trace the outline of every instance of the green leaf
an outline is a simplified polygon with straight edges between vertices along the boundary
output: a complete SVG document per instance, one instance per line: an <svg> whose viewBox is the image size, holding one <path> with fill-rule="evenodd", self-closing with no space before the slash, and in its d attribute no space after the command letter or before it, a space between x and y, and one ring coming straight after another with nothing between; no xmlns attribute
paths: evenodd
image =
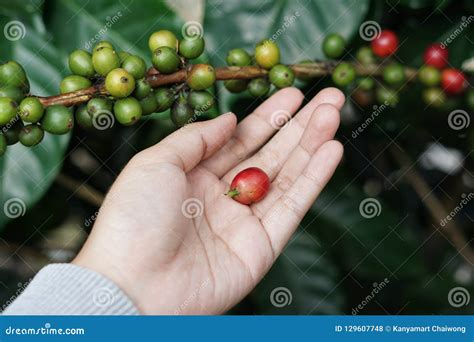
<svg viewBox="0 0 474 342"><path fill-rule="evenodd" d="M45 192L49 187L60 169L69 140L69 135L57 136L46 134L42 143L36 147L30 148L24 147L19 143L8 147L7 152L0 160L1 181L0 186L2 208L8 201L21 205L20 213L33 205ZM24 38L12 41L3 38L0 44L3 59L14 59L24 66L31 84L31 92L36 95L49 95L57 93L57 87L61 78L60 72L65 68L63 60L64 55L53 46L51 41L39 33L30 26L24 24ZM0 214L0 230L13 217L18 213L3 209ZM13 19L1 16L0 21L2 27ZM30 19L39 20L39 14L34 14Z"/></svg>
<svg viewBox="0 0 474 342"><path fill-rule="evenodd" d="M324 250L320 241L304 231L298 231L288 245L281 256L277 260L270 271L252 293L249 297L255 304L259 314L273 315L278 314L341 314L345 300L342 287L339 286L339 275L336 266L331 258Z"/></svg>

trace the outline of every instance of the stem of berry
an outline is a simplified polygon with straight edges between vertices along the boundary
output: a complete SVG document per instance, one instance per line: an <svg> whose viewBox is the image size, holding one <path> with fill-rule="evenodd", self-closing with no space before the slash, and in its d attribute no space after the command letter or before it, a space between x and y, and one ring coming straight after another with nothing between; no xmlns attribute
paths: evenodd
<svg viewBox="0 0 474 342"><path fill-rule="evenodd" d="M235 197L235 196L239 195L239 191L236 189L232 189L230 190L225 194L231 198Z"/></svg>

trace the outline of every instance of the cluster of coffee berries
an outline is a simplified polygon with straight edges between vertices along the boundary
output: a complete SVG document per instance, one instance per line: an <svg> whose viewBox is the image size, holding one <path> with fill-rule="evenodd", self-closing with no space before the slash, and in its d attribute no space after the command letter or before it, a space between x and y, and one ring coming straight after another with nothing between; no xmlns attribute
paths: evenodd
<svg viewBox="0 0 474 342"><path fill-rule="evenodd" d="M278 89L291 86L293 84L295 77L293 70L286 65L280 63L280 50L276 43L270 40L266 39L261 41L257 44L254 53L253 57L245 50L241 48L232 49L228 53L226 57L227 64L232 67L241 67L257 65L269 71L267 76L255 78L251 80L243 79L231 79L224 82L225 87L232 93L239 93L247 90L253 97L264 97L269 93L272 84Z"/></svg>

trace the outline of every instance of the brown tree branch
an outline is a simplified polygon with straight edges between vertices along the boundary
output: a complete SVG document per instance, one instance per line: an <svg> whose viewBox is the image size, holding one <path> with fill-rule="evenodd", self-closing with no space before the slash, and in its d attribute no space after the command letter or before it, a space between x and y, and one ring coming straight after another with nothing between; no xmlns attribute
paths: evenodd
<svg viewBox="0 0 474 342"><path fill-rule="evenodd" d="M92 98L98 96L104 96L108 95L103 83L85 89L64 94L47 97L38 97L44 106L59 105L72 106L86 102ZM250 79L262 77L268 74L268 70L262 68L257 66L248 66L244 67L220 67L216 68L216 80L242 79ZM297 77L323 77L331 74L340 61L324 61L304 64L294 64L290 66ZM146 77L151 87L156 88L160 86L186 82L187 71L183 69L171 74L161 74L152 68ZM357 74L363 76L380 76L383 69L383 64L364 66L355 62L354 64ZM410 80L414 78L417 72L414 68L405 68L406 77Z"/></svg>

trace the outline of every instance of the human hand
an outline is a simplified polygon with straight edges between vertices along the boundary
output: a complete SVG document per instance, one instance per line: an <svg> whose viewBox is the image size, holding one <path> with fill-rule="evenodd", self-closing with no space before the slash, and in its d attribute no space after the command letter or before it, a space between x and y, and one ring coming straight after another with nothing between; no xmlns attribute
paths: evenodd
<svg viewBox="0 0 474 342"><path fill-rule="evenodd" d="M342 156L343 149L340 143L332 140L339 125L339 112L345 98L339 90L332 88L324 89L293 117L278 133L276 123L279 114L295 115L302 102L303 94L295 88L287 88L279 91L263 103L237 126L234 114L228 113L210 121L190 124L172 134L156 145L139 153L129 162L108 193L94 227L85 245L73 263L99 272L111 279L125 291L144 314L217 314L225 312L250 292L266 273L282 250L306 213L332 175ZM268 194L262 201L250 206L243 205L224 195L229 189L229 184L238 172L250 166L260 167L268 174L272 183ZM190 212L188 205L195 205L196 212Z"/></svg>

